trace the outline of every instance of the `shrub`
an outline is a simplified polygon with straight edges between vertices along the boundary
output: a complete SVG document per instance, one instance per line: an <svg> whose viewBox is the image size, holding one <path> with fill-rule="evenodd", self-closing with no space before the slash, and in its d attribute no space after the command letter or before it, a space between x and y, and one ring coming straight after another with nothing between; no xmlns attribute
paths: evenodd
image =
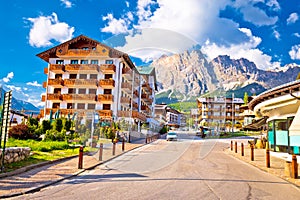
<svg viewBox="0 0 300 200"><path fill-rule="evenodd" d="M64 130L60 132L56 130L52 129L51 130L47 130L45 135L45 139L43 140L48 141L65 141L66 139L66 131Z"/></svg>
<svg viewBox="0 0 300 200"><path fill-rule="evenodd" d="M42 123L42 129L43 133L46 133L46 131L51 129L51 125L50 120L43 120Z"/></svg>
<svg viewBox="0 0 300 200"><path fill-rule="evenodd" d="M62 120L63 119L59 118L55 120L54 127L53 127L56 131L60 132L62 130L63 126Z"/></svg>
<svg viewBox="0 0 300 200"><path fill-rule="evenodd" d="M35 138L34 134L30 133L30 132L27 125L22 124L18 124L20 125L13 126L8 132L9 137L11 137L15 139L19 139L24 140L29 139L33 139Z"/></svg>

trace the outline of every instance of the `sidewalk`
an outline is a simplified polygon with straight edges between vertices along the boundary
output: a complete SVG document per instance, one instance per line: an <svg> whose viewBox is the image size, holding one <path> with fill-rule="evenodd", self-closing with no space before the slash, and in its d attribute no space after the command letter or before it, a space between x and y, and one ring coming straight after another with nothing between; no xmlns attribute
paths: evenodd
<svg viewBox="0 0 300 200"><path fill-rule="evenodd" d="M104 146L103 152L102 161L98 161L99 156L99 152L86 154L83 157L83 169L78 169L78 156L73 157L64 159L57 161L44 163L43 165L35 165L27 167L29 169L23 169L24 172L19 173L14 175L15 171L13 174L0 174L0 199L7 198L20 195L34 192L53 184L61 181L68 178L78 175L86 170L91 169L95 167L112 159L113 158L133 149L137 148L144 145L144 140L139 140L132 143L125 143L125 150L126 151L122 152L122 143L117 143L115 156L112 155L112 145L108 145Z"/></svg>
<svg viewBox="0 0 300 200"><path fill-rule="evenodd" d="M285 169L286 165L286 160L291 161L291 156L286 153L284 153L274 152L270 151L270 168L266 168L266 151L265 149L261 149L255 148L254 151L254 161L251 161L250 147L246 141L243 142L244 146L244 156L241 156L241 141L238 141L237 153L235 153L235 142L233 139L233 149L231 152L230 145L229 143L229 148L226 149L225 152L245 162L249 163L254 166L264 171L277 176L293 184L298 187L300 187L300 167L298 167L298 179L294 179L290 177L287 170ZM300 157L298 155L297 158L297 162L299 166L300 161Z"/></svg>

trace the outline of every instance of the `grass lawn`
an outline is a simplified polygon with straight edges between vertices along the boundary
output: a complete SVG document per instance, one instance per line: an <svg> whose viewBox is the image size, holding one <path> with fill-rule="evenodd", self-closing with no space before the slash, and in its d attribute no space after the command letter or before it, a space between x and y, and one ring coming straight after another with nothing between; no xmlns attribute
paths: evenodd
<svg viewBox="0 0 300 200"><path fill-rule="evenodd" d="M55 160L61 158L67 157L80 154L78 148L75 148L71 146L66 142L52 141L45 141L25 140L21 140L11 139L11 138L6 142L6 147L30 147L31 149L31 156L28 158L22 161L17 162L8 164L5 164L5 172L7 172L15 170L22 167L47 161ZM85 151L89 151L90 149L85 147Z"/></svg>

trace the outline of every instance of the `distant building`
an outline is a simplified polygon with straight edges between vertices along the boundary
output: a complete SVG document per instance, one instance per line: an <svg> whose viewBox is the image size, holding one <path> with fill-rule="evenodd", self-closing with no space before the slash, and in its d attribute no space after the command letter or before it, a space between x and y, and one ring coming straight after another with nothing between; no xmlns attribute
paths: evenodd
<svg viewBox="0 0 300 200"><path fill-rule="evenodd" d="M176 110L165 104L159 104L155 105L155 119L159 121L162 125L166 125L171 127L178 128L186 125L186 118L183 113L180 112Z"/></svg>
<svg viewBox="0 0 300 200"><path fill-rule="evenodd" d="M300 79L274 88L264 92L259 95L251 101L250 101L248 105L250 109L254 111L255 115L261 118L263 117L267 117L268 131L267 136L270 146L274 151L287 152L292 152L296 154L300 154L300 108L299 110L300 102Z"/></svg>
<svg viewBox="0 0 300 200"><path fill-rule="evenodd" d="M154 113L156 82L155 70L151 67L146 67L142 69L137 69L127 54L112 48L88 37L81 35L36 55L48 63L48 67L44 68L44 72L47 76L47 81L42 84L46 90L46 94L42 96L42 101L45 102L45 107L40 112L41 117L45 119L53 118L55 112L59 116L71 117L77 117L85 119L90 119L94 114L98 116L99 120L114 120L126 119L138 124L147 122L147 118L153 117Z"/></svg>
<svg viewBox="0 0 300 200"><path fill-rule="evenodd" d="M241 114L240 106L244 104L243 100L240 98L236 98L214 97L205 97L203 98L198 98L197 100L198 112L198 119L199 125L201 124L205 124L209 126L213 126L224 127L229 124L242 124L243 120L243 116L239 115Z"/></svg>

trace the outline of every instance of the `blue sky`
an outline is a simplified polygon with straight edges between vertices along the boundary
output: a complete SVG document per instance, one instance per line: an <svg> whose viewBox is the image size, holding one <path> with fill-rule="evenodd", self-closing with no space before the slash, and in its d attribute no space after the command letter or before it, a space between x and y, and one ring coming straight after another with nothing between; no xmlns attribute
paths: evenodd
<svg viewBox="0 0 300 200"><path fill-rule="evenodd" d="M209 60L217 56L226 54L234 58L244 57L254 62L259 68L268 70L280 67L290 63L300 64L300 1L296 0L188 0L143 0L131 1L109 0L53 0L49 1L33 0L10 0L1 2L0 13L0 19L2 42L0 65L0 85L7 89L12 89L15 97L32 103L36 105L41 105L40 97L45 91L41 83L47 79L42 70L48 65L35 55L62 42L82 34L115 47L134 57L137 65L150 62L164 54L178 53L196 46L202 50Z"/></svg>

